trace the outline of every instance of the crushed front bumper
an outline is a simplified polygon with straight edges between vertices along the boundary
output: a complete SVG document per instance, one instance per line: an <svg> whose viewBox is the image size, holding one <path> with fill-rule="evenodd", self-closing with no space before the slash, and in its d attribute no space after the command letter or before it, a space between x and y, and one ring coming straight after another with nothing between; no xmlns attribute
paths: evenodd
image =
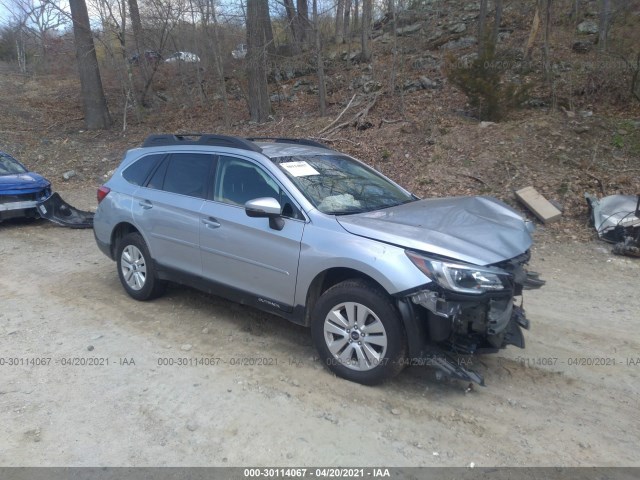
<svg viewBox="0 0 640 480"><path fill-rule="evenodd" d="M58 193L54 193L43 201L37 203L37 211L41 217L59 225L71 228L92 228L94 213L77 209L65 202Z"/></svg>
<svg viewBox="0 0 640 480"><path fill-rule="evenodd" d="M524 349L525 341L522 329L529 329L530 324L521 305L514 297L520 296L524 288L538 288L545 283L535 274L530 276L524 271L522 283L516 284L510 292L490 293L476 296L458 294L440 289L430 290L426 289L415 292L405 297L398 305L403 316L409 337L411 359L420 358L427 363L417 363L436 367L439 373L454 378L484 385L482 374L466 368L469 362L459 362L458 357L484 353L494 353L510 344Z"/></svg>

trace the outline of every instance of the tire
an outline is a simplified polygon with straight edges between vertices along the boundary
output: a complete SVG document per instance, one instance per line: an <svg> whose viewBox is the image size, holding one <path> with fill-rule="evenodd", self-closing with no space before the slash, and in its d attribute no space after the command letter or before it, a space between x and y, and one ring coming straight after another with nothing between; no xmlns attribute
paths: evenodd
<svg viewBox="0 0 640 480"><path fill-rule="evenodd" d="M154 264L146 244L143 238L138 232L128 234L122 238L117 247L116 256L118 274L121 282L126 292L133 298L140 301L150 300L163 294L165 289L165 282L158 279Z"/></svg>
<svg viewBox="0 0 640 480"><path fill-rule="evenodd" d="M407 348L406 335L399 315L388 294L372 284L359 279L345 280L328 289L318 300L313 310L311 327L312 339L323 363L338 376L360 384L373 385L381 382L398 374L404 368Z"/></svg>

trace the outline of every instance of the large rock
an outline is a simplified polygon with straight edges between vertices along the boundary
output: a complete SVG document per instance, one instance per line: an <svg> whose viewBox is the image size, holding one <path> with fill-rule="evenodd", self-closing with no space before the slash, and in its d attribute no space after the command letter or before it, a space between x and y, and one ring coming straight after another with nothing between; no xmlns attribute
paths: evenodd
<svg viewBox="0 0 640 480"><path fill-rule="evenodd" d="M589 20L588 20L581 22L577 27L577 29L578 33L585 34L596 34L599 32L599 28L596 22Z"/></svg>
<svg viewBox="0 0 640 480"><path fill-rule="evenodd" d="M421 21L420 23L415 23L415 24L400 28L396 29L396 34L399 36L405 36L413 34L419 32L422 28L423 25Z"/></svg>
<svg viewBox="0 0 640 480"><path fill-rule="evenodd" d="M447 28L450 32L455 33L462 33L466 31L467 27L465 23L463 22L456 22L458 23L451 24L447 26Z"/></svg>
<svg viewBox="0 0 640 480"><path fill-rule="evenodd" d="M458 39L450 41L440 47L443 50L454 50L467 48L473 46L477 44L477 38L473 36L469 36Z"/></svg>

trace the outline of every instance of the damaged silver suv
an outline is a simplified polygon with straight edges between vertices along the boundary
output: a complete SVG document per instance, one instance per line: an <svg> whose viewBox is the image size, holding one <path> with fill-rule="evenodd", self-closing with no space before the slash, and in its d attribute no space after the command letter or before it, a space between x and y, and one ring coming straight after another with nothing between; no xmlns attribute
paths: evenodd
<svg viewBox="0 0 640 480"><path fill-rule="evenodd" d="M358 160L307 139L250 139L204 134L200 135L154 135L147 138L142 147L130 150L110 180L98 189L99 204L94 221L95 238L100 249L117 263L117 273L126 292L136 300L148 300L161 295L167 281L183 283L264 310L311 328L312 339L323 363L337 375L362 384L375 384L396 374L407 364L429 364L456 378L483 384L483 377L456 362L457 355L494 352L511 344L524 348L522 329L530 326L518 301L524 287L538 287L544 282L525 270L531 244L530 226L517 211L490 197L439 198L422 200Z"/></svg>

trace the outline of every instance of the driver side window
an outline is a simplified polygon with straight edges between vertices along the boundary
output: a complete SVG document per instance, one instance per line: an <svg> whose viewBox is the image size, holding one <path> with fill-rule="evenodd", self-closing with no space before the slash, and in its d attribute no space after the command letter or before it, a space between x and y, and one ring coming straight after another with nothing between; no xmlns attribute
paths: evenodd
<svg viewBox="0 0 640 480"><path fill-rule="evenodd" d="M291 218L303 218L298 209L276 182L264 171L250 162L237 158L225 156L219 156L217 164L216 179L213 200L233 205L243 206L247 201L263 197L269 197L277 199L282 207L282 215Z"/></svg>

